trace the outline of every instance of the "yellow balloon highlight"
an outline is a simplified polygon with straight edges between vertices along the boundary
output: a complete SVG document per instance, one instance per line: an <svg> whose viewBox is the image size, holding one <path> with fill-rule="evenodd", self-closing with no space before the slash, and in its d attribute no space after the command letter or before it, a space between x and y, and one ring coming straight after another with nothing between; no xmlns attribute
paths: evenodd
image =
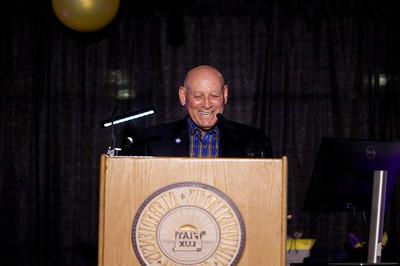
<svg viewBox="0 0 400 266"><path fill-rule="evenodd" d="M52 7L58 19L67 27L77 31L86 32L99 30L109 24L114 18L118 11L120 0L52 0Z"/></svg>

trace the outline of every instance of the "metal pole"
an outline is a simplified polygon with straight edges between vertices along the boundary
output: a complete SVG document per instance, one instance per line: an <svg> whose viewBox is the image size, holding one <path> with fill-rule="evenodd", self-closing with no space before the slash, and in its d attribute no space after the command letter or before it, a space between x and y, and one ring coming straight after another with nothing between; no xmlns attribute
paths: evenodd
<svg viewBox="0 0 400 266"><path fill-rule="evenodd" d="M368 246L368 256L367 263L381 263L382 240L383 228L384 224L385 206L386 190L387 174L387 170L381 170L379 171L374 171L374 175L372 197L371 205L370 222L370 228Z"/></svg>

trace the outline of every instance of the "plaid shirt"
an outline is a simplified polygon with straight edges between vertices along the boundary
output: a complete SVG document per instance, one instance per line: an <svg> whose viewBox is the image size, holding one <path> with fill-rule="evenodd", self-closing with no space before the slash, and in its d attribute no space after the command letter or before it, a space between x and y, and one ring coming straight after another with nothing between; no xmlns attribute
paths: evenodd
<svg viewBox="0 0 400 266"><path fill-rule="evenodd" d="M219 130L217 126L215 128L206 132L202 136L202 132L193 122L189 117L188 119L188 128L190 145L189 148L190 153L190 157L213 158L219 157Z"/></svg>

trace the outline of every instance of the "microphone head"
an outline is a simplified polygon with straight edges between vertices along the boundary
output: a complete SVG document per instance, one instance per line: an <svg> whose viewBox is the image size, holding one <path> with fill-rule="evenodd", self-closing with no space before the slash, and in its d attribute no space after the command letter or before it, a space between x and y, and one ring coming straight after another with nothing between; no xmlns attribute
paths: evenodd
<svg viewBox="0 0 400 266"><path fill-rule="evenodd" d="M224 118L222 114L221 113L217 113L216 116L218 120L223 120Z"/></svg>
<svg viewBox="0 0 400 266"><path fill-rule="evenodd" d="M126 140L126 144L131 145L134 143L133 138L129 136L127 138L126 136L125 142Z"/></svg>

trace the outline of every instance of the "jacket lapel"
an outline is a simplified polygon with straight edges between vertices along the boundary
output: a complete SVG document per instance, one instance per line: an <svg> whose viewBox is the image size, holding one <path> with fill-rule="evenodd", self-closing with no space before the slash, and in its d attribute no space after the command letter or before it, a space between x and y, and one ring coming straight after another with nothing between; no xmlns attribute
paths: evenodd
<svg viewBox="0 0 400 266"><path fill-rule="evenodd" d="M187 127L187 118L184 118L176 123L172 129L172 133L173 133L170 137L169 142L173 143L175 156L180 156L185 157L189 156L189 141Z"/></svg>

